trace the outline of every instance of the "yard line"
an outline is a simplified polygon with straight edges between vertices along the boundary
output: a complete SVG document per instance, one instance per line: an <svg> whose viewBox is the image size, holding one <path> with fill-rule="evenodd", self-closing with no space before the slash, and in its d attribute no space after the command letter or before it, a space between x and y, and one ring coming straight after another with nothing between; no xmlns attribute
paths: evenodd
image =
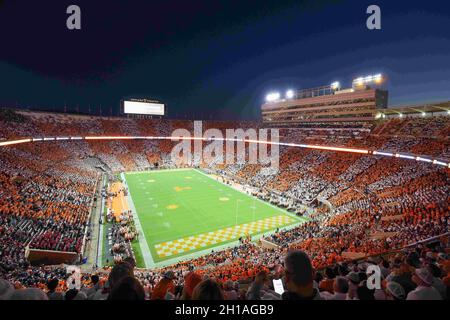
<svg viewBox="0 0 450 320"><path fill-rule="evenodd" d="M230 189L241 193L246 195L246 196L255 198L255 199L280 211L292 217L294 217L298 220L304 222L308 221L309 220L303 217L299 217L295 215L268 202L266 202L262 200L257 197L251 196L240 190L236 189L231 186L230 186L219 180L217 180L203 172L197 169L193 169L203 175L207 177L224 185Z"/></svg>
<svg viewBox="0 0 450 320"><path fill-rule="evenodd" d="M184 186L182 173L170 175L170 171L175 170L155 171L142 173L146 178L142 180L148 181L152 175L168 173L167 177L161 175L157 178L161 183L161 187L156 186L150 187L153 199L158 201L159 209L152 208L153 201L149 202L149 196L144 194L143 186L150 186L145 183L141 185L142 178L128 176L130 184L136 188L135 193L129 193L130 201L137 230L144 237L138 240L145 261L145 252L148 252L151 259L150 263L153 267L167 265L169 261L184 260L193 253L183 254L176 258L162 259L158 256L154 245L160 243L197 235L235 226L238 224L233 217L233 209L231 209L231 220L226 216L215 216L214 211L223 204L218 200L222 196L227 196L230 200L227 205L227 209L235 201L240 200L239 207L239 224L251 223L258 219L263 219L274 213L287 215L295 219L294 223L283 226L279 228L289 228L300 223L305 220L271 204L226 184L196 169L185 169L177 171L188 171L192 176L192 180L199 189L190 194L179 194L172 191L171 184ZM156 211L162 211L172 225L170 229L161 227L162 218L156 215ZM169 211L165 210L166 205L174 203L180 205L185 211ZM132 198L133 197L139 207L141 216L139 216ZM215 250L222 245L218 245L210 248L205 251ZM145 227L148 234L144 233L143 225ZM145 242L146 250L141 242ZM213 200L217 200L215 206ZM198 249L197 253L203 251ZM201 205L202 201L206 205ZM151 247L147 244L151 242ZM184 181L188 184L188 180Z"/></svg>

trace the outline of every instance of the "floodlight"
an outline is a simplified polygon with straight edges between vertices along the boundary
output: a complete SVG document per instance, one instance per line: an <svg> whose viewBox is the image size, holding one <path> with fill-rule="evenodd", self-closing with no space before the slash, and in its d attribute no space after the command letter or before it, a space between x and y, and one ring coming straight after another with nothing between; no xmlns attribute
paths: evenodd
<svg viewBox="0 0 450 320"><path fill-rule="evenodd" d="M335 90L338 90L340 87L340 82L336 81L337 82L334 82L331 84L331 88Z"/></svg>
<svg viewBox="0 0 450 320"><path fill-rule="evenodd" d="M287 90L286 93L285 97L288 99L292 99L294 96L294 91L290 89L291 90Z"/></svg>
<svg viewBox="0 0 450 320"><path fill-rule="evenodd" d="M354 80L355 84L359 86L363 85L364 82L364 78L360 77L358 78L357 78Z"/></svg>
<svg viewBox="0 0 450 320"><path fill-rule="evenodd" d="M377 83L381 83L383 81L383 77L382 74L378 74L373 77L375 82Z"/></svg>
<svg viewBox="0 0 450 320"><path fill-rule="evenodd" d="M381 74L377 74L375 75L368 75L363 77L359 77L353 80L353 84L357 86L361 86L365 84L376 83L378 84L382 82L383 80L383 75Z"/></svg>
<svg viewBox="0 0 450 320"><path fill-rule="evenodd" d="M280 94L277 92L273 92L266 95L266 101L268 102L272 102L280 99Z"/></svg>

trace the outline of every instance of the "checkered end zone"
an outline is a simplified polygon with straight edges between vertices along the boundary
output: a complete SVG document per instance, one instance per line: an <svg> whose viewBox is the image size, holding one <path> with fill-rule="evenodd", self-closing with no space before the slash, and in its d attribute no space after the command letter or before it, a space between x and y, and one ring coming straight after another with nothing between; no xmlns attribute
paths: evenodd
<svg viewBox="0 0 450 320"><path fill-rule="evenodd" d="M158 244L155 245L156 252L160 258L167 257L200 249L211 245L218 244L238 238L247 234L256 234L285 225L293 223L296 220L286 215L280 215L253 222L247 224L239 225L224 229L220 229L215 231L194 236L179 239Z"/></svg>

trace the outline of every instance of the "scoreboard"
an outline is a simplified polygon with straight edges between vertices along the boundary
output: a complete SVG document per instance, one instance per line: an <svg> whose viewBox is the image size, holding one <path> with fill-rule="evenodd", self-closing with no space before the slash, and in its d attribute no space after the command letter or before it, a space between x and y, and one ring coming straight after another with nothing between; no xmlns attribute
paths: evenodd
<svg viewBox="0 0 450 320"><path fill-rule="evenodd" d="M123 113L129 115L138 115L161 116L165 116L165 105L161 103L153 101L147 100L123 100Z"/></svg>

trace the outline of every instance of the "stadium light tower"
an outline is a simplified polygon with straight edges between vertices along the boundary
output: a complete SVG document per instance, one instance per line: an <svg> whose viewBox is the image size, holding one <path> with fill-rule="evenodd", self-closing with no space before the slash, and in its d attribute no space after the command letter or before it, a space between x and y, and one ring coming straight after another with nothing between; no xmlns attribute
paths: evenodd
<svg viewBox="0 0 450 320"><path fill-rule="evenodd" d="M334 90L339 90L341 86L340 83L341 82L335 81L337 82L333 82L331 85L331 88Z"/></svg>
<svg viewBox="0 0 450 320"><path fill-rule="evenodd" d="M382 74L378 74L373 76L373 81L378 84L382 82L383 82L383 76Z"/></svg>
<svg viewBox="0 0 450 320"><path fill-rule="evenodd" d="M371 83L380 84L383 82L384 78L382 74L377 74L373 75L369 75L364 77L358 77L353 80L353 87L362 87L360 86L371 84Z"/></svg>
<svg viewBox="0 0 450 320"><path fill-rule="evenodd" d="M294 91L290 89L286 91L286 96L285 94L286 99L292 99L294 96Z"/></svg>
<svg viewBox="0 0 450 320"><path fill-rule="evenodd" d="M280 99L280 93L278 92L273 92L266 95L266 100L267 102L271 102L276 101Z"/></svg>

